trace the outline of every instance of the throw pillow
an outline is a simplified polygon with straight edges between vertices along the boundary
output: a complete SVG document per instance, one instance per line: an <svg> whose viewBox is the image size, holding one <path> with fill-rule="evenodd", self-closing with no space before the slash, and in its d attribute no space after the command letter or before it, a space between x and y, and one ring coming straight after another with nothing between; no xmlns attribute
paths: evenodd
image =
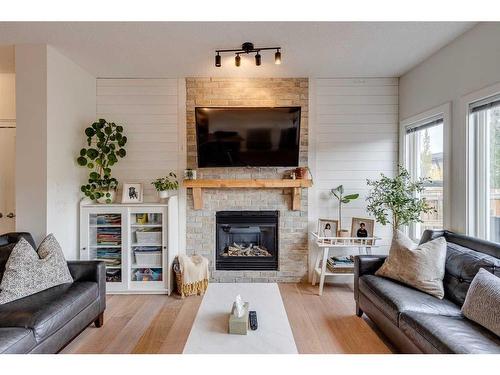
<svg viewBox="0 0 500 375"><path fill-rule="evenodd" d="M445 272L446 250L446 241L442 236L419 246L414 243L402 231L397 231L393 239L389 255L382 266L376 271L376 275L390 278L413 287L417 289L441 299L444 297L444 293L443 280Z"/></svg>
<svg viewBox="0 0 500 375"><path fill-rule="evenodd" d="M16 244L10 243L12 244L8 244L1 246L0 247L0 283L2 279L5 269L6 264L15 245Z"/></svg>
<svg viewBox="0 0 500 375"><path fill-rule="evenodd" d="M484 269L480 269L472 281L467 293L462 309L464 316L500 336L500 278L492 274Z"/></svg>
<svg viewBox="0 0 500 375"><path fill-rule="evenodd" d="M37 251L22 237L13 249L7 262L2 280L0 286L0 304L4 304L36 293L61 284L74 282L70 273L61 248L54 236L50 233L42 242Z"/></svg>

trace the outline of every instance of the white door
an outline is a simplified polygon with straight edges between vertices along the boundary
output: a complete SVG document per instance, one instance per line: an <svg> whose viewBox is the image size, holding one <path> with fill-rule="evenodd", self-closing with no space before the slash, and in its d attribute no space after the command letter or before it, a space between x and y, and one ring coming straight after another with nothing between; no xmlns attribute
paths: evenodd
<svg viewBox="0 0 500 375"><path fill-rule="evenodd" d="M10 127L0 127L0 234L15 231L15 130L17 129Z"/></svg>

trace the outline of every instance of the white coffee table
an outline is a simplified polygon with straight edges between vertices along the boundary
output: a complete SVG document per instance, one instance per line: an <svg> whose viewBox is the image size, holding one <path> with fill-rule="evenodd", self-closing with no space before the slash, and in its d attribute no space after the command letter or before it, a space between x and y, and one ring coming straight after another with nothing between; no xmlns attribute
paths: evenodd
<svg viewBox="0 0 500 375"><path fill-rule="evenodd" d="M277 283L212 283L205 294L184 349L183 353L188 354L297 354L297 349ZM250 310L256 310L258 319L258 331L249 331L247 335L234 335L228 334L228 317L233 301L239 293L244 301L248 301L250 305Z"/></svg>

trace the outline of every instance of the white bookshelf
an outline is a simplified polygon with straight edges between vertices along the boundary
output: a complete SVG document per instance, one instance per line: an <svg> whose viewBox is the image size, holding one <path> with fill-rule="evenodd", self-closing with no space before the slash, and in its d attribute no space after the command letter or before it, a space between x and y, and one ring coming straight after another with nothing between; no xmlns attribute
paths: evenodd
<svg viewBox="0 0 500 375"><path fill-rule="evenodd" d="M80 209L80 260L101 260L106 262L107 292L112 294L116 293L131 294L170 294L173 286L172 263L178 251L178 205L177 196L172 196L164 203L122 204L81 204ZM150 233L155 237L155 241L145 241L137 236L137 231ZM149 262L137 261L136 254L141 254L153 260Z"/></svg>

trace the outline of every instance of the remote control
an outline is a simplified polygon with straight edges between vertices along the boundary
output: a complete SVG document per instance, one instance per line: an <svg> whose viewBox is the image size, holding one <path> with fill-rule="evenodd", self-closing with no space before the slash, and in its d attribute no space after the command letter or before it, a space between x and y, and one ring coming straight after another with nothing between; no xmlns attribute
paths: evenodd
<svg viewBox="0 0 500 375"><path fill-rule="evenodd" d="M257 318L257 314L256 311L249 311L249 319L250 329L253 330L257 330L258 326Z"/></svg>

